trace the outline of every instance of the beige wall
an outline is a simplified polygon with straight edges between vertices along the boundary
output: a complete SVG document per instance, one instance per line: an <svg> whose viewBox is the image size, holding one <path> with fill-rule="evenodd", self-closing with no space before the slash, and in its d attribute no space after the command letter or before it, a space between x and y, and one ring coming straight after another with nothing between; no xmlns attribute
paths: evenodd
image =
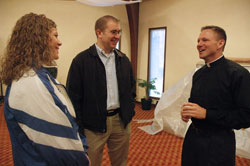
<svg viewBox="0 0 250 166"><path fill-rule="evenodd" d="M40 14L44 14L56 22L59 35L59 39L62 43L62 46L60 47L59 54L60 58L57 62L59 70L58 79L61 83L65 84L69 67L73 58L78 53L83 50L87 48L95 42L96 42L96 38L94 30L94 26L96 19L104 15L109 14L114 16L121 20L121 26L123 31L121 43L121 50L125 53L130 57L130 49L129 30L127 14L126 9L124 5L120 6L108 7L98 7L88 6L75 1L63 0L0 0L0 55L2 55L4 50L6 46L7 41L11 34L13 28L17 20L18 19L25 14L32 12Z"/></svg>
<svg viewBox="0 0 250 166"><path fill-rule="evenodd" d="M137 73L139 78L147 78L148 34L148 28L157 27L167 26L166 59L165 89L167 89L177 81L187 74L186 73L194 68L196 63L200 61L196 49L197 38L199 34L201 26L212 24L223 27L226 31L228 36L228 40L225 52L225 56L230 57L236 57L249 58L250 54L247 48L250 48L250 0L244 0L186 0L150 0L140 4L139 33L138 64L138 69ZM130 50L129 29L125 5L112 7L94 7L85 5L75 1L63 0L0 0L0 55L2 55L12 29L17 20L23 15L30 12L43 13L48 17L54 20L58 26L59 38L63 44L60 50L60 58L58 61L59 71L58 80L64 84L66 79L69 66L73 57L82 50L87 48L96 41L96 37L94 33L94 23L97 18L106 14L110 14L115 16L120 19L123 30L123 34L121 44L121 50L130 57ZM137 100L144 96L144 91L138 87Z"/></svg>
<svg viewBox="0 0 250 166"><path fill-rule="evenodd" d="M147 79L148 43L148 29L154 27L160 27L167 26L167 31L166 54L165 90L167 89L177 81L187 74L187 72L195 68L196 63L200 61L198 57L198 53L196 50L197 38L200 32L200 28L205 25L217 25L222 27L226 30L228 38L227 44L224 53L226 57L235 57L250 58L249 48L250 48L250 0L169 0L152 0L140 4L139 33L138 70L138 77ZM139 89L138 98L143 94L143 89Z"/></svg>

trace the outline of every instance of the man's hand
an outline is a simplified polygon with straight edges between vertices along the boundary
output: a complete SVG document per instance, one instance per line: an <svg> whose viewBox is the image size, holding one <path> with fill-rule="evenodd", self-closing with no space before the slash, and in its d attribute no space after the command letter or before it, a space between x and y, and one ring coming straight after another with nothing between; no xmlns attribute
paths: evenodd
<svg viewBox="0 0 250 166"><path fill-rule="evenodd" d="M182 119L184 122L188 122L190 118L193 118L191 117L198 119L205 119L206 117L206 109L201 107L197 104L188 102L188 103L183 104L181 111L181 115Z"/></svg>

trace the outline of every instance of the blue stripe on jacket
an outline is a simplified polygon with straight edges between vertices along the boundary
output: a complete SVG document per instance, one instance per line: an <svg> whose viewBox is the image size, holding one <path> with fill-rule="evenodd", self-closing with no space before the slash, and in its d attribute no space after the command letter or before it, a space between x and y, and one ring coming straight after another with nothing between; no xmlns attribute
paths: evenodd
<svg viewBox="0 0 250 166"><path fill-rule="evenodd" d="M8 86L6 90L5 100L4 107L4 112L11 139L13 151L13 158L15 166L63 166L77 166L81 165L84 166L88 165L88 160L85 155L84 151L74 150L60 149L53 147L36 143L29 139L18 123L22 123L35 130L39 132L44 133L55 136L78 140L77 131L78 133L78 127L74 121L74 119L69 113L66 106L62 103L55 93L54 89L50 83L49 79L46 72L42 69L37 71L37 74L52 96L55 103L60 109L68 118L72 126L73 127L69 127L58 124L55 124L38 118L30 115L21 110L14 109L9 106L9 97L11 90L11 86ZM84 137L81 141L86 145L86 140ZM52 77L51 79L55 84L56 82ZM86 148L83 149L86 150Z"/></svg>

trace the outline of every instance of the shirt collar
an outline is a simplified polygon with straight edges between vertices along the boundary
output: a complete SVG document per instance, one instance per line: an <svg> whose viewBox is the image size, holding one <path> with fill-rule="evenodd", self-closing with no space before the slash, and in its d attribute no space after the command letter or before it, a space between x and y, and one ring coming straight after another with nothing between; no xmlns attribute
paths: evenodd
<svg viewBox="0 0 250 166"><path fill-rule="evenodd" d="M206 64L207 67L211 67L211 65L212 65L217 61L223 57L224 57L223 53L221 56L211 62L207 63Z"/></svg>
<svg viewBox="0 0 250 166"><path fill-rule="evenodd" d="M95 45L97 49L98 54L106 57L107 58L108 58L114 55L114 49L109 53L105 53L105 51L98 46L96 42Z"/></svg>

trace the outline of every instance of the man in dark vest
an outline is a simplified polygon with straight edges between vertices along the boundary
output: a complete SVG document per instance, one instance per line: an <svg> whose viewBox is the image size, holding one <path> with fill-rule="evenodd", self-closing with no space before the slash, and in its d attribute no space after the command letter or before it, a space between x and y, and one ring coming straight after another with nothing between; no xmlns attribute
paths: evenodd
<svg viewBox="0 0 250 166"><path fill-rule="evenodd" d="M135 103L135 87L136 87L131 64L127 56L120 51L116 49L116 45L120 38L121 34L121 30L119 20L112 16L107 15L100 18L96 21L95 27L95 31L97 38L97 42L91 46L91 47L80 53L73 59L68 75L67 82L67 89L75 109L76 113L76 119L79 126L80 133L82 133L86 136L88 145L88 153L92 166L100 166L102 161L102 155L105 143L107 143L108 151L112 166L125 166L128 156L130 132L130 122L135 113L134 111Z"/></svg>

